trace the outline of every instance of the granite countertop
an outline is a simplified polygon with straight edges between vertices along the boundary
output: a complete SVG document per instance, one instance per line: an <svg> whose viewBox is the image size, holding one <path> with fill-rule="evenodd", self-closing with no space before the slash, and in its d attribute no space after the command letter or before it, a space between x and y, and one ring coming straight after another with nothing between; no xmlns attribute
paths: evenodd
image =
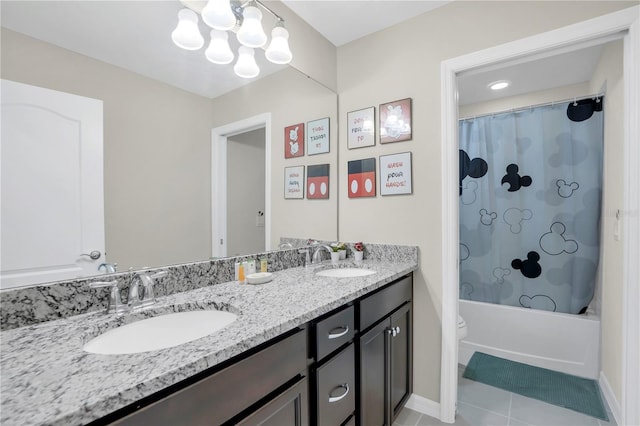
<svg viewBox="0 0 640 426"><path fill-rule="evenodd" d="M417 269L415 261L385 262L365 260L362 267L376 270L377 274L355 278L327 278L314 275L316 268L331 267L328 263L311 268L298 267L275 272L273 282L259 285L241 285L235 282L218 284L161 298L149 311L118 317L101 313L85 314L1 332L1 400L0 421L2 425L83 424L93 421L280 335ZM81 349L84 343L103 331L137 319L176 311L212 308L227 310L238 315L236 321L219 332L176 347L131 355L101 355L86 353ZM338 266L350 264L348 260Z"/></svg>

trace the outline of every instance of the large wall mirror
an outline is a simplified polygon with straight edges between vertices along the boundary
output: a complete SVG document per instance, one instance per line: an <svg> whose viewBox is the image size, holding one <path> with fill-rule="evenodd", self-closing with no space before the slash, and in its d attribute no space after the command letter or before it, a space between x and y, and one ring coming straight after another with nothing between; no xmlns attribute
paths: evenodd
<svg viewBox="0 0 640 426"><path fill-rule="evenodd" d="M233 75L233 65L216 65L206 62L203 50L187 52L173 46L170 35L177 22L177 12L184 6L177 1L74 1L2 1L2 79L102 101L103 148L104 252L98 262L117 263L119 271L207 260L216 254L212 234L212 214L218 209L212 198L217 170L211 156L215 146L211 130L255 116L269 115L270 135L267 127L248 128L227 136L227 192L234 238L227 256L277 249L281 237L337 239L337 93L291 65L272 65L260 58L264 52L255 51L261 75L248 81ZM330 152L285 159L285 127L329 118ZM309 199L305 191L302 199L284 199L285 167L329 165L329 198ZM3 171L3 193L7 184L19 193L23 181L6 179ZM78 246L78 260L89 262L90 247ZM86 275L99 275L108 271L97 264ZM30 285L53 280L45 276ZM263 162L263 176L255 165ZM43 228L55 228L57 223L47 223ZM291 38L305 36L291 32ZM57 250L54 242L48 252ZM200 30L209 41L204 27ZM2 205L3 212L12 205ZM218 67L227 67L221 74ZM34 157L44 155L33 151ZM265 22L267 33L271 27Z"/></svg>

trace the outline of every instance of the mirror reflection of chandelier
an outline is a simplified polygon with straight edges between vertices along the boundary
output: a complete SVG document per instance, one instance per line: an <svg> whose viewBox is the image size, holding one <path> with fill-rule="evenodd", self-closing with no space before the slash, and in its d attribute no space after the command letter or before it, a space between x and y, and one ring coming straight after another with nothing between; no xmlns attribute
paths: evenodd
<svg viewBox="0 0 640 426"><path fill-rule="evenodd" d="M288 64L293 57L288 44L289 33L284 27L284 20L259 0L251 0L243 4L235 0L208 0L207 4L199 11L204 23L211 28L209 45L205 51L205 56L210 62L223 65L233 62L235 56L229 45L229 31L234 32L240 45L238 49L238 57L233 70L239 77L252 78L257 77L260 71L254 57L254 48L263 48L267 43L267 36L262 27L262 13L258 5L271 14L278 20L271 32L271 42L265 50L265 57L271 62L277 64ZM173 41L178 47L188 50L200 50L204 45L205 41L199 30L199 22L198 13L191 6L190 2L182 1L187 7L178 12L178 23L171 35Z"/></svg>

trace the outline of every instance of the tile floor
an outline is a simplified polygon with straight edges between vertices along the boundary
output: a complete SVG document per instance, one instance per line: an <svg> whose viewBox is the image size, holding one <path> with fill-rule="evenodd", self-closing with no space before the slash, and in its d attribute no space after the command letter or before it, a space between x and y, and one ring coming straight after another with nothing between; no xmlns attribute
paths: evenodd
<svg viewBox="0 0 640 426"><path fill-rule="evenodd" d="M465 367L459 366L458 395L458 406L454 425L467 426L600 426L616 426L615 421L608 407L606 407L610 421L606 422L586 415L480 383L461 377ZM433 426L450 425L441 422L437 419L409 409L405 407L396 420L393 426Z"/></svg>

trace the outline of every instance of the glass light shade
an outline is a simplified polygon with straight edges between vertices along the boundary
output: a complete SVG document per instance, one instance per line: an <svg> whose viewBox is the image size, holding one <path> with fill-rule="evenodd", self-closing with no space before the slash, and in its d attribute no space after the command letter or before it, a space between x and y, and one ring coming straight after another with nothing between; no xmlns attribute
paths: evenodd
<svg viewBox="0 0 640 426"><path fill-rule="evenodd" d="M244 8L243 15L243 22L237 34L237 39L242 45L253 48L261 47L265 45L267 40L267 37L262 27L261 21L262 17L262 13L256 6L248 6Z"/></svg>
<svg viewBox="0 0 640 426"><path fill-rule="evenodd" d="M232 62L234 58L234 55L228 43L228 32L213 29L210 33L211 39L210 43L205 52L206 58L211 62L217 64L228 64Z"/></svg>
<svg viewBox="0 0 640 426"><path fill-rule="evenodd" d="M288 64L292 59L292 54L290 50L288 42L289 34L285 28L281 26L277 26L273 28L271 35L272 35L271 42L265 53L266 58L271 62L277 64Z"/></svg>
<svg viewBox="0 0 640 426"><path fill-rule="evenodd" d="M187 50L199 50L204 44L204 40L198 29L198 18L196 13L189 9L186 8L179 11L178 16L178 24L171 35L173 41L177 46Z"/></svg>
<svg viewBox="0 0 640 426"><path fill-rule="evenodd" d="M236 23L236 18L231 8L230 1L228 0L209 0L208 2L201 12L203 21L209 26L214 29L224 31L232 29Z"/></svg>
<svg viewBox="0 0 640 426"><path fill-rule="evenodd" d="M234 67L234 71L239 77L246 78L253 78L258 76L260 70L255 60L254 56L254 52L253 48L249 48L244 46L240 46L238 52L238 59Z"/></svg>

